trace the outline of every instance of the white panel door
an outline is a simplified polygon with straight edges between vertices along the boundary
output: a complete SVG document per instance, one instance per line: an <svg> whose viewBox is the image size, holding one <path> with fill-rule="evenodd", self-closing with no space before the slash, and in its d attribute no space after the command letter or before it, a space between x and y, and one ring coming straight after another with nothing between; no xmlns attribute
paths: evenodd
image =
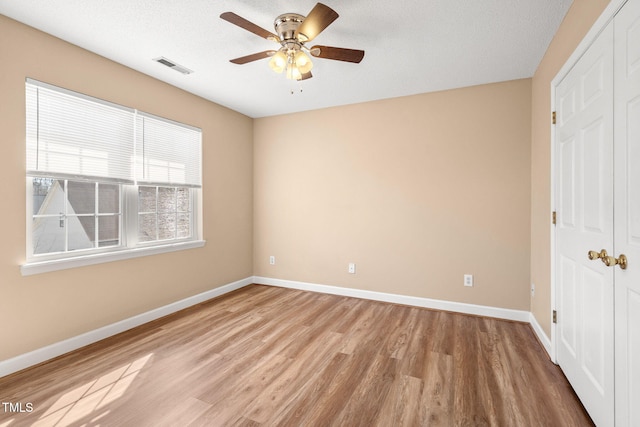
<svg viewBox="0 0 640 427"><path fill-rule="evenodd" d="M614 104L615 124L614 132L615 136L615 257L624 254L628 259L628 267L623 271L619 266L615 266L615 326L616 330L615 345L616 371L616 426L640 426L640 0L630 0L614 18L615 38L614 48L615 90Z"/></svg>
<svg viewBox="0 0 640 427"><path fill-rule="evenodd" d="M557 361L594 421L600 427L614 424L614 269L606 267L600 259L590 260L587 255L588 251L612 250L613 245L613 26L610 23L562 81L556 89L557 124L556 129L556 205L557 215L556 238L556 257Z"/></svg>

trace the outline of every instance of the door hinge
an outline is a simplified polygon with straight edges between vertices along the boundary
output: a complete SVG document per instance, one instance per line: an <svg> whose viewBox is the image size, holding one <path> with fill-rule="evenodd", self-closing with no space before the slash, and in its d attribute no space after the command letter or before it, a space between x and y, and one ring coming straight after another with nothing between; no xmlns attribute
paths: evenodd
<svg viewBox="0 0 640 427"><path fill-rule="evenodd" d="M557 224L557 215L556 211L553 211L552 214L552 224L555 225Z"/></svg>
<svg viewBox="0 0 640 427"><path fill-rule="evenodd" d="M556 122L556 111L553 111L552 114L552 124L554 124L555 126Z"/></svg>
<svg viewBox="0 0 640 427"><path fill-rule="evenodd" d="M554 324L557 324L557 311L555 310L553 310L552 315L552 319Z"/></svg>

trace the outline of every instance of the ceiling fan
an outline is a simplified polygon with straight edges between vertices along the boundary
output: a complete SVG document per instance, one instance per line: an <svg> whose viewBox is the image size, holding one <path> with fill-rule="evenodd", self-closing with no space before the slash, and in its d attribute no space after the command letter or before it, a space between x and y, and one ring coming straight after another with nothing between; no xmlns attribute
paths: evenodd
<svg viewBox="0 0 640 427"><path fill-rule="evenodd" d="M364 51L360 50L318 45L308 48L304 45L317 36L334 21L338 18L339 14L329 7L321 3L317 3L307 16L294 13L286 13L277 17L274 22L275 34L264 29L232 12L221 13L220 18L268 40L278 43L282 46L277 50L269 50L233 59L229 61L236 64L243 64L270 57L269 66L276 72L280 73L285 72L287 78L295 80L304 80L312 77L311 71L313 64L305 51L314 57L355 63L359 63L364 57Z"/></svg>

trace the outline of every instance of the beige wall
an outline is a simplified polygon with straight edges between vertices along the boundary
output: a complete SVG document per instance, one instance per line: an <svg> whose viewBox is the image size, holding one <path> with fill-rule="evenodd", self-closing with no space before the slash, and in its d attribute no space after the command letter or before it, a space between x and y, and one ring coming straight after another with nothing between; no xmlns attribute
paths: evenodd
<svg viewBox="0 0 640 427"><path fill-rule="evenodd" d="M0 57L4 58L0 72L0 185L3 202L0 217L2 228L0 246L0 324L3 328L0 343L0 360L6 359L252 275L252 119L219 106L18 23L0 15ZM19 267L25 258L25 77L32 78L200 127L203 131L204 207L204 236L208 244L203 248L26 277L21 276Z"/></svg>
<svg viewBox="0 0 640 427"><path fill-rule="evenodd" d="M550 318L551 308L550 230L551 224L551 204L550 179L551 144L550 140L551 130L551 99L551 82L561 68L598 17L609 3L609 0L575 0L569 10L538 68L533 78L532 89L532 127L531 178L532 182L531 195L531 280L536 286L536 292L531 301L531 311L546 333L550 338L551 324Z"/></svg>
<svg viewBox="0 0 640 427"><path fill-rule="evenodd" d="M254 275L522 310L529 310L531 79L520 80L254 120ZM475 274L475 287L463 288L464 273ZM347 263L357 263L357 275L347 274ZM270 255L277 257L274 267L267 262Z"/></svg>

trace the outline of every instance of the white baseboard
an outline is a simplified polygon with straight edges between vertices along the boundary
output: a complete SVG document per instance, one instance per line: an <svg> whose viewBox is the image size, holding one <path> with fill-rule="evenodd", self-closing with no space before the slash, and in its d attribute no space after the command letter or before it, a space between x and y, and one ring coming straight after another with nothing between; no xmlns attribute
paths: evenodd
<svg viewBox="0 0 640 427"><path fill-rule="evenodd" d="M516 310L439 300L419 297L415 297L371 291L294 281L254 276L254 283L330 294L394 303L454 312L491 317L508 320L526 322L530 322L530 312L522 310Z"/></svg>
<svg viewBox="0 0 640 427"><path fill-rule="evenodd" d="M552 351L552 346L551 341L544 331L540 324L538 322L533 313L530 313L530 317L529 321L536 335L552 361L554 361L554 357Z"/></svg>
<svg viewBox="0 0 640 427"><path fill-rule="evenodd" d="M103 327L50 345L0 362L0 377L2 377L37 364L101 340L162 317L240 288L253 283L253 277L249 277L187 298Z"/></svg>
<svg viewBox="0 0 640 427"><path fill-rule="evenodd" d="M420 307L496 318L530 323L546 351L551 355L551 342L531 312L520 310L516 310L402 295L363 290L295 281L253 276L193 296L115 323L15 357L0 362L0 377L2 377L45 361L165 316L232 291L254 283L315 292L345 296Z"/></svg>

